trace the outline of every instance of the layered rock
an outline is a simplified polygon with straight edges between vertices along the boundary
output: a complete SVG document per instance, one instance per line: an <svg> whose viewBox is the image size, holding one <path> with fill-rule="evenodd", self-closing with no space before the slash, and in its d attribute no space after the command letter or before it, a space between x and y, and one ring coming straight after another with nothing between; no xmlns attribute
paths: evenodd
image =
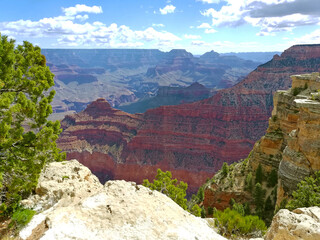
<svg viewBox="0 0 320 240"><path fill-rule="evenodd" d="M100 97L106 98L112 106L116 107L148 97L155 95L159 87L165 86L180 87L185 87L197 81L212 89L214 87L223 88L231 86L255 68L258 63L237 58L227 59L221 65L221 62L209 63L205 61L201 61L185 50L181 49L175 49L169 52L162 52L158 50L150 49L46 49L41 51L46 57L50 69L55 75L55 85L56 95L53 101L53 109L55 114L72 110L78 112L84 109L87 104Z"/></svg>
<svg viewBox="0 0 320 240"><path fill-rule="evenodd" d="M104 179L113 178L130 180L140 182L145 178L153 178L158 167L167 170L173 171L175 177L187 182L195 189L204 183L207 178L212 176L221 167L223 162L231 163L247 156L254 144L266 131L273 104L272 94L276 89L288 88L291 84L289 75L309 71L318 71L320 67L320 45L310 45L306 46L294 46L286 51L280 56L276 56L269 62L260 66L241 82L234 87L217 92L213 97L198 102L173 106L164 106L150 110L141 115L127 115L138 120L132 127L131 135L127 132L125 141L122 141L121 133L101 131L97 128L93 130L95 119L89 118L87 122L82 120L82 114L66 118L63 122L73 122L70 126L66 124L65 130L60 139L60 147L68 152L68 158L77 158L96 172L100 169ZM91 125L91 134L87 134L85 129L82 133L74 130L78 123L70 119L77 118L79 123ZM82 150L83 146L89 147L91 141L89 136L101 136L101 142L97 143L87 151ZM110 115L107 121L116 124L118 118L120 126L121 119ZM112 147L113 153L100 150ZM276 154L266 156L268 162L269 157L276 158ZM263 144L282 144L268 141ZM117 111L122 117L127 114ZM276 134L270 134L276 139ZM312 51L312 55L306 55ZM112 139L118 139L117 143ZM72 147L69 142L73 142Z"/></svg>
<svg viewBox="0 0 320 240"><path fill-rule="evenodd" d="M232 187L227 181L221 182L221 173L215 177L216 184L220 184L218 190L215 184L207 187L205 197L204 203L206 207L222 207L213 201L211 197L220 198L231 195L235 199L243 203L253 198L247 189L246 177L249 173L254 176L259 165L261 165L265 176L266 181L272 170L278 172L278 186L269 186L263 182L263 187L268 191L266 196L277 201L272 203L280 206L282 201L288 197L296 188L298 183L306 177L320 170L320 143L319 139L320 133L320 104L318 94L320 87L320 73L311 73L313 74L297 75L292 76L292 88L286 91L277 91L274 95L274 106L266 134L255 144L248 158L244 161L234 166L231 174L229 174L235 183ZM229 205L226 200L223 208Z"/></svg>
<svg viewBox="0 0 320 240"><path fill-rule="evenodd" d="M225 239L214 231L208 224L206 220L194 216L184 210L168 197L158 192L132 182L118 181L108 181L104 186L100 184L94 188L85 187L90 184L96 185L97 181L87 168L74 160L72 161L49 164L46 169L41 175L39 183L36 189L37 194L24 202L25 206L39 205L51 207L42 207L39 214L35 215L27 227L20 232L20 237L25 240L48 239L52 240L79 239L110 239L114 240L121 239L198 239L210 239L221 240ZM48 199L48 203L38 201L39 198ZM53 206L49 200L56 195ZM56 194L61 192L66 194Z"/></svg>
<svg viewBox="0 0 320 240"><path fill-rule="evenodd" d="M315 240L320 239L320 207L311 207L309 208L300 208L296 209L291 212L286 209L281 209L274 217L271 225L269 229L264 238L266 240L284 240L282 239L291 240L301 240L299 239L308 240Z"/></svg>

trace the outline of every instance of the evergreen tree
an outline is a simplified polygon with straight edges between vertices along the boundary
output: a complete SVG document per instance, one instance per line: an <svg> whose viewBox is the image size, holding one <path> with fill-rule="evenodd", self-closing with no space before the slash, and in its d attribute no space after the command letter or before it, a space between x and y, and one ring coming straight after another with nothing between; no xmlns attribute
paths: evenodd
<svg viewBox="0 0 320 240"><path fill-rule="evenodd" d="M222 173L224 177L227 176L227 175L229 171L229 167L227 163L225 161L222 166Z"/></svg>
<svg viewBox="0 0 320 240"><path fill-rule="evenodd" d="M180 181L179 184L177 179L172 179L172 175L170 171L163 172L161 169L157 169L157 174L153 182L154 183L150 183L148 179L143 180L143 186L147 187L153 190L156 190L168 196L169 197L184 209L186 210L187 206L186 191L188 187L187 183Z"/></svg>
<svg viewBox="0 0 320 240"><path fill-rule="evenodd" d="M277 171L276 169L273 169L270 173L268 177L267 184L268 187L273 187L277 184L278 180L278 176Z"/></svg>
<svg viewBox="0 0 320 240"><path fill-rule="evenodd" d="M49 90L54 84L53 76L46 64L46 59L41 53L40 48L26 41L21 45L15 46L15 42L0 34L0 214L11 214L17 207L21 198L27 197L35 187L40 173L46 162L62 160L64 156L56 146L55 142L58 136L61 131L59 121L53 122L47 121L47 117L53 112L50 104L55 94L54 90Z"/></svg>
<svg viewBox="0 0 320 240"><path fill-rule="evenodd" d="M259 164L257 169L256 172L255 181L256 185L258 183L262 184L263 179L264 175L263 174L263 170L261 164Z"/></svg>
<svg viewBox="0 0 320 240"><path fill-rule="evenodd" d="M255 187L254 194L254 202L256 206L256 212L259 217L262 217L263 212L264 208L264 203L265 191L262 187L260 183L257 183Z"/></svg>
<svg viewBox="0 0 320 240"><path fill-rule="evenodd" d="M293 199L287 204L286 208L292 210L296 208L318 206L320 207L320 171L319 171L315 173L315 176L306 177L305 180L300 182L297 186L297 190L292 193Z"/></svg>

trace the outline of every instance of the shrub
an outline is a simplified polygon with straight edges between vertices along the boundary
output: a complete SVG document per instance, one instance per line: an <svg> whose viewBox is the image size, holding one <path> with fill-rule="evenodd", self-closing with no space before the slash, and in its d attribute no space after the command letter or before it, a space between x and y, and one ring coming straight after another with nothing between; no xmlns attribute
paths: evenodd
<svg viewBox="0 0 320 240"><path fill-rule="evenodd" d="M153 182L154 183L150 183L148 179L144 179L143 182L143 186L147 187L153 190L156 190L168 196L169 197L185 210L187 209L187 205L186 192L188 185L182 181L180 181L179 184L177 179L172 179L172 175L170 171L163 172L161 169L157 169L157 174Z"/></svg>
<svg viewBox="0 0 320 240"><path fill-rule="evenodd" d="M243 216L239 213L236 211L229 208L228 208L223 211L216 211L214 214L215 222L215 226L218 227L220 234L229 236L233 235L242 236L249 236L254 232L260 231L262 235L266 229L266 227L263 221L257 216L253 216L251 215L247 216Z"/></svg>
<svg viewBox="0 0 320 240"><path fill-rule="evenodd" d="M270 173L267 180L267 186L269 187L273 187L277 184L278 180L277 170L275 169L273 169Z"/></svg>
<svg viewBox="0 0 320 240"><path fill-rule="evenodd" d="M297 186L297 190L292 193L293 198L285 207L291 210L292 210L296 208L318 206L320 207L320 171L317 171L314 176L306 177L305 180L300 182Z"/></svg>
<svg viewBox="0 0 320 240"><path fill-rule="evenodd" d="M18 208L13 214L11 218L11 222L9 226L10 227L15 227L16 229L20 229L30 222L32 218L36 213L36 211L29 209Z"/></svg>
<svg viewBox="0 0 320 240"><path fill-rule="evenodd" d="M261 164L259 164L257 169L256 170L255 179L255 183L260 183L261 185L264 177L264 175L263 170Z"/></svg>
<svg viewBox="0 0 320 240"><path fill-rule="evenodd" d="M246 176L245 183L245 190L247 190L247 191L251 192L253 187L252 178L252 174L251 172Z"/></svg>

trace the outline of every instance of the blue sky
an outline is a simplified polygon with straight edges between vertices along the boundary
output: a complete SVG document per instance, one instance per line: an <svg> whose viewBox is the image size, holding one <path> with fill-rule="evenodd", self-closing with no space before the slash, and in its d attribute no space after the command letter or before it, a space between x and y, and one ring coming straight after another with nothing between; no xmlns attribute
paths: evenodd
<svg viewBox="0 0 320 240"><path fill-rule="evenodd" d="M15 39L19 43L26 40L38 45L43 48L155 48L168 51L174 48L183 48L195 54L201 54L208 51L229 52L282 51L295 44L308 44L320 43L320 0L117 0L1 0L0 17L0 33Z"/></svg>

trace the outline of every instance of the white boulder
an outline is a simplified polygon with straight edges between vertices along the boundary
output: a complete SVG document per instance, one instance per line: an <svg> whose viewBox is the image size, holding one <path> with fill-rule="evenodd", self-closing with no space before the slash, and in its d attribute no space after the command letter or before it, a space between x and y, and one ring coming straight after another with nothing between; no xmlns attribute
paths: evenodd
<svg viewBox="0 0 320 240"><path fill-rule="evenodd" d="M273 218L272 223L269 229L264 238L266 240L320 240L320 207L311 207L309 208L300 208L296 209L291 212L286 209L281 209Z"/></svg>
<svg viewBox="0 0 320 240"><path fill-rule="evenodd" d="M131 239L144 240L161 239L166 240L170 239L179 240L223 240L225 238L217 234L208 224L206 220L196 217L184 210L168 197L156 191L152 191L145 187L132 182L120 181L109 181L103 186L98 186L94 180L92 184L93 190L85 187L81 190L77 188L83 186L73 183L85 178L71 177L67 178L71 187L69 188L63 184L59 187L61 183L61 174L70 174L74 168L75 161L69 163L62 165L62 163L54 163L54 168L51 163L44 173L51 172L46 177L42 177L37 193L43 198L50 199L53 194L55 199L59 199L56 204L41 213L40 218L36 216L20 234L21 239L30 239L31 234L35 229L39 229L39 225L45 225L44 231L37 238L42 240L67 239L99 240L106 239L118 240ZM34 201L35 196L28 201ZM31 239L35 239L34 233ZM56 174L53 172L57 170Z"/></svg>

